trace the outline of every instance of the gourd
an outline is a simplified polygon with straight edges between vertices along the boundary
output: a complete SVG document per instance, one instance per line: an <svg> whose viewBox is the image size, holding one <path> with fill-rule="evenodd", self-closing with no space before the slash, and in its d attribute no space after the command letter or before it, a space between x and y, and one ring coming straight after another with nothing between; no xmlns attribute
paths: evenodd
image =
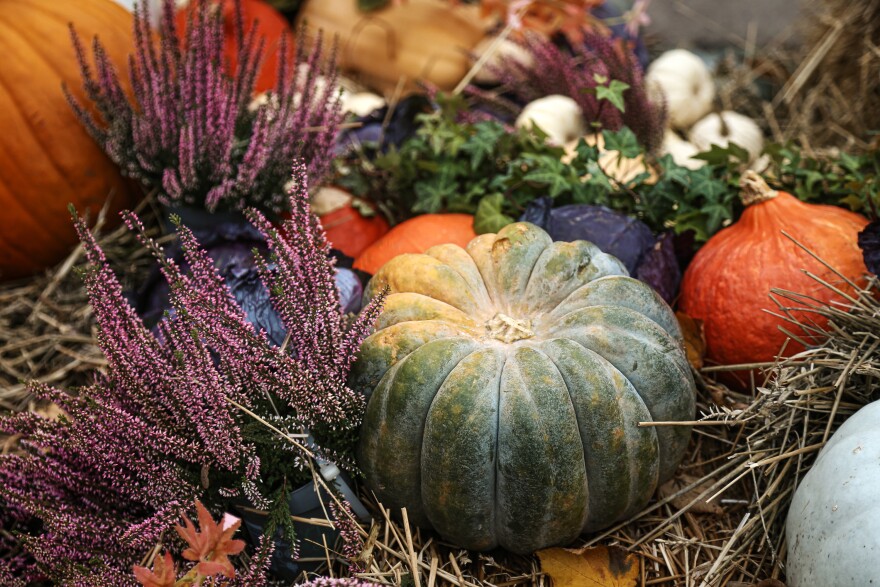
<svg viewBox="0 0 880 587"><path fill-rule="evenodd" d="M511 61L526 69L531 69L534 65L534 58L531 52L522 45L510 39L500 39L491 35L479 41L473 50L473 62L477 62L486 56L482 66L478 69L473 78L475 82L486 84L493 84L501 82L495 73L499 70L504 69Z"/></svg>
<svg viewBox="0 0 880 587"><path fill-rule="evenodd" d="M369 92L362 92L352 93L347 91L343 91L340 98L344 112L353 114L358 117L367 116L374 111L386 106L386 102L384 98L376 94Z"/></svg>
<svg viewBox="0 0 880 587"><path fill-rule="evenodd" d="M473 227L473 216L466 214L425 214L405 221L393 227L390 231L368 247L355 259L353 267L370 274L375 274L377 270L392 258L405 253L421 253L438 244L451 243L464 246L476 236Z"/></svg>
<svg viewBox="0 0 880 587"><path fill-rule="evenodd" d="M279 52L282 38L287 36L287 46L292 59L294 41L287 20L274 8L262 0L240 0L245 36L255 25L259 39L263 38L262 61L254 86L254 92L262 92L275 88L278 76ZM219 5L223 15L224 29L224 57L227 61L231 70L235 72L239 50L235 25L235 0L190 0L183 9L177 12L176 21L178 35L184 36L188 17L194 13L199 2L209 2Z"/></svg>
<svg viewBox="0 0 880 587"><path fill-rule="evenodd" d="M880 552L880 507L877 500L877 485L880 468L880 402L876 401L862 408L843 423L823 448L814 464L803 479L794 494L786 522L786 540L788 551L786 562L786 583L789 587L838 586L858 587L880 583L880 566L876 563Z"/></svg>
<svg viewBox="0 0 880 587"><path fill-rule="evenodd" d="M711 111L715 93L715 87L711 74L702 59L691 52L680 49L665 52L649 65L646 75L646 83L650 93L661 93L667 106L671 126L675 128L686 129Z"/></svg>
<svg viewBox="0 0 880 587"><path fill-rule="evenodd" d="M580 106L571 97L560 95L551 95L528 102L515 121L516 128L523 128L530 129L537 126L547 135L547 141L553 144L562 145L578 139L586 133L587 129Z"/></svg>
<svg viewBox="0 0 880 587"><path fill-rule="evenodd" d="M642 509L659 483L673 475L689 440L688 426L638 427L640 421L692 419L696 392L675 316L650 287L627 276L622 264L587 241L555 242L540 228L524 221L475 238L464 248L448 244L391 259L368 283L364 299L389 291L374 333L364 341L349 383L369 397L360 438L357 461L371 490L391 512L406 506L410 521L436 529L443 538L467 549L484 550L500 546L517 554L571 541L583 532L601 529Z"/></svg>
<svg viewBox="0 0 880 587"><path fill-rule="evenodd" d="M713 144L726 148L731 141L749 152L749 161L754 161L760 156L764 144L762 131L755 121L748 117L732 111L721 111L723 112L709 114L694 124L688 135L690 142L700 151L708 151Z"/></svg>
<svg viewBox="0 0 880 587"><path fill-rule="evenodd" d="M389 231L389 226L386 220L374 210L369 210L369 204L361 200L355 200L351 194L341 189L333 187L323 187L312 197L312 210L320 219L328 240L332 247L353 258L358 256L365 249ZM361 212L365 208L373 214L366 215Z"/></svg>
<svg viewBox="0 0 880 587"><path fill-rule="evenodd" d="M420 0L367 12L359 11L356 0L307 0L299 12L299 22L305 25L310 33L323 32L323 42L329 45L337 36L339 41L338 64L341 69L358 73L366 84L387 95L394 93L400 80L404 81L404 90L415 90L419 81L429 82L442 90L451 90L464 77L470 66L468 54L483 35L483 28L458 12L446 2Z"/></svg>
<svg viewBox="0 0 880 587"><path fill-rule="evenodd" d="M772 190L754 171L746 171L741 178L742 200L746 207L739 221L715 234L696 255L684 274L679 307L691 317L702 320L707 346L707 359L720 364L737 364L772 361L787 337L777 327L791 325L766 311L777 309L770 297L770 288L780 288L811 296L821 303L831 302L835 297L832 291L805 274L806 270L846 292L853 291L839 276L797 246L782 231L790 235L849 279L858 283L866 271L857 242L857 234L868 222L862 216L837 207L804 203L788 193ZM786 356L804 347L792 341L786 346ZM808 319L822 323L812 313Z"/></svg>
<svg viewBox="0 0 880 587"><path fill-rule="evenodd" d="M661 155L671 155L674 162L678 165L691 169L697 169L706 164L706 161L698 159L691 158L701 152L700 149L693 144L679 137L679 135L670 129L666 129L660 151Z"/></svg>
<svg viewBox="0 0 880 587"><path fill-rule="evenodd" d="M604 137L600 134L590 134L583 137L584 141L589 145L596 146L599 150L598 164L607 175L622 184L626 184L642 174L648 174L649 178L644 179L645 183L654 183L657 179L657 175L654 169L646 163L644 155L640 154L633 158L625 157L618 151L605 148ZM567 164L574 160L579 139L567 142L563 147L565 152L561 160Z"/></svg>
<svg viewBox="0 0 880 587"><path fill-rule="evenodd" d="M78 242L68 213L68 204L72 203L80 213L95 219L108 197L110 202L107 218L111 224L117 220L116 211L131 205L137 189L123 179L116 167L79 123L64 95L62 83L80 103L86 103L76 56L71 44L68 23L72 24L86 46L98 34L110 61L121 71L126 67L128 55L134 52L130 13L111 0L83 0L75 2L59 2L55 0L5 0L0 3L0 51L4 57L0 76L0 126L4 130L0 152L0 279L19 277L42 270L62 260Z"/></svg>

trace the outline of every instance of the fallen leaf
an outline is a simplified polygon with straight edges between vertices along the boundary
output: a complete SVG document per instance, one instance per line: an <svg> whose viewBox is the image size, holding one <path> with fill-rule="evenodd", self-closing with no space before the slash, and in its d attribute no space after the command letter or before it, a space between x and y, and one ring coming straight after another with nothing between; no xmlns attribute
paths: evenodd
<svg viewBox="0 0 880 587"><path fill-rule="evenodd" d="M683 334L686 353L689 362L694 369L699 370L703 367L706 350L706 343L703 328L703 324L702 320L695 319L678 310L675 314Z"/></svg>
<svg viewBox="0 0 880 587"><path fill-rule="evenodd" d="M714 502L707 502L705 498L694 501L699 495L708 489L713 482L711 479L692 488L681 495L671 500L672 506L679 510L689 506L689 512L693 513L714 514L719 515L724 512L723 508L718 504ZM684 488L698 480L698 478L687 475L680 475L668 481L658 489L658 496L663 499L677 493Z"/></svg>
<svg viewBox="0 0 880 587"><path fill-rule="evenodd" d="M639 577L639 565L637 555L615 547L603 547L599 546L577 550L558 548L543 549L537 552L543 570L552 580L554 587L636 587Z"/></svg>

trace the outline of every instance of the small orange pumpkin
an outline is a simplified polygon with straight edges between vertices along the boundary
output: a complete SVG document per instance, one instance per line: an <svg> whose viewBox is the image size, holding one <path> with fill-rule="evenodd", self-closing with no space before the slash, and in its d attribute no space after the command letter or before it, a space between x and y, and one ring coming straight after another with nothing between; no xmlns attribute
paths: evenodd
<svg viewBox="0 0 880 587"><path fill-rule="evenodd" d="M261 68L255 82L254 91L260 93L274 88L277 80L278 58L279 47L283 36L288 35L288 50L293 48L293 37L287 20L274 8L262 0L241 0L241 7L245 36L249 33L256 21L257 30L264 43ZM235 0L220 0L224 25L224 57L228 61L233 73L237 66L238 44L236 39L235 20ZM196 9L198 2L191 2L188 6L176 13L177 35L185 35L187 17ZM216 3L219 0L198 0Z"/></svg>
<svg viewBox="0 0 880 587"><path fill-rule="evenodd" d="M0 127L3 131L0 141L0 280L31 274L53 265L70 253L77 240L67 208L71 202L82 215L87 211L94 220L109 195L113 198L107 221L116 222L118 210L131 205L136 189L120 175L118 169L78 122L61 89L64 83L79 103L86 103L76 56L71 44L68 23L72 24L86 46L98 34L110 60L119 71L126 71L128 55L134 52L131 14L112 0L82 0L63 2L56 0L1 0L0 5L0 53L4 58L0 70Z"/></svg>
<svg viewBox="0 0 880 587"><path fill-rule="evenodd" d="M773 361L787 337L778 326L795 327L765 310L779 312L770 295L771 288L782 288L829 303L835 297L831 291L805 274L806 270L847 292L853 290L841 278L800 248L782 232L786 232L853 282L862 281L867 270L857 243L857 234L868 222L864 217L837 207L804 203L788 193L773 191L756 172L748 171L741 178L742 199L746 209L738 222L714 235L696 255L684 275L679 307L690 316L703 321L708 360L725 365ZM784 350L787 357L804 348L792 340ZM818 320L812 313L808 319Z"/></svg>
<svg viewBox="0 0 880 587"><path fill-rule="evenodd" d="M356 259L352 267L374 275L377 270L392 258L405 253L423 253L434 245L449 243L455 244L463 248L476 236L473 227L473 216L465 214L426 214L405 221L395 226L386 234L367 248Z"/></svg>
<svg viewBox="0 0 880 587"><path fill-rule="evenodd" d="M328 240L333 248L339 250L349 257L356 258L369 246L389 231L388 222L380 215L373 210L371 215L365 216L360 210L370 205L362 200L355 201L352 195L346 191L335 187L323 187L316 193L311 202L313 212L319 216Z"/></svg>

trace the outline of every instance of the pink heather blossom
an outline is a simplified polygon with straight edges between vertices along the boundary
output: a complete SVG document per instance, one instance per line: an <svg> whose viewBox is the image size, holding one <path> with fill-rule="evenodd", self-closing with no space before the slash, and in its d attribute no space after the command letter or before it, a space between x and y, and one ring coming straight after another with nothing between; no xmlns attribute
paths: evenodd
<svg viewBox="0 0 880 587"><path fill-rule="evenodd" d="M20 435L23 452L0 455L0 507L39 518L41 529L22 543L35 563L56 583L67 585L134 585L131 568L172 530L197 497L222 513L229 504L223 497L236 496L257 509L270 508L269 489L263 485L262 456L244 430L254 421L231 402L271 419L278 416L290 430L333 430L354 438L362 417L365 400L345 385L349 369L361 342L378 317L381 300L371 303L350 326L341 312L325 235L309 206L307 165L297 162L290 196L291 218L279 232L255 209L248 213L268 239L277 269L271 271L263 260L262 277L291 336L284 349L271 345L264 331L255 331L189 229L180 227L179 236L190 270L184 274L145 233L138 217L128 212L123 219L162 262L175 313L161 321L158 339L144 325L123 296L122 287L82 218L75 221L89 263L83 275L95 316L98 342L107 360L106 374L96 374L93 385L68 393L37 382L29 386L35 397L59 405L64 415L55 422L27 412L0 418L0 432ZM264 556L239 581L252 587L263 584L268 561ZM287 442L278 438L271 455L291 448Z"/></svg>
<svg viewBox="0 0 880 587"><path fill-rule="evenodd" d="M663 138L665 114L665 105L651 102L647 95L640 66L636 57L625 45L615 44L614 40L593 32L585 32L582 40L569 51L538 35L529 35L523 42L534 58L534 65L525 65L512 58L504 59L499 66L492 67L492 74L501 81L501 90L520 103L526 103L545 96L557 94L570 97L579 105L587 123L599 123L604 130L618 130L623 126L628 126L649 151L659 147ZM587 91L597 86L597 74L600 78L622 81L630 86L623 93L625 109L621 112L606 101L598 100L595 93ZM467 92L480 100L486 100L490 94L472 86Z"/></svg>
<svg viewBox="0 0 880 587"><path fill-rule="evenodd" d="M96 38L93 44L96 72L89 66L82 43L73 29L72 36L82 75L85 94L100 115L95 116L68 92L68 98L80 121L125 175L140 180L150 188L158 188L163 202L205 207L209 212L221 209L242 210L252 205L277 214L286 204L284 189L291 160L304 158L309 178L315 183L328 172L342 116L333 54L327 64L319 38L314 45L299 43L292 63L285 36L280 42L277 84L269 98L252 105L254 82L262 60L263 44L254 27L244 36L240 8L236 1L238 64L232 77L223 57L224 32L221 13L210 9L211 2L200 2L182 40L178 38L174 16L175 0L164 0L158 46L154 39L145 2L136 9L134 19L135 55L130 58L130 77L134 100L130 102L102 45Z"/></svg>

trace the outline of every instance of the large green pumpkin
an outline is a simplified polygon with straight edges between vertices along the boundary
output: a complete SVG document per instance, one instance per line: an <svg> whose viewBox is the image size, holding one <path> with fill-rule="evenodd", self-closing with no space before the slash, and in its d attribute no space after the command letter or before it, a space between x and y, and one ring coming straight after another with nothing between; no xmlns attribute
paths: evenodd
<svg viewBox="0 0 880 587"><path fill-rule="evenodd" d="M638 421L689 421L694 415L695 389L674 313L650 287L628 276L622 264L587 241L555 242L541 229L524 222L475 238L465 250L452 244L433 247L425 253L397 256L378 271L365 291L368 299L388 287L390 293L375 332L365 340L350 382L369 396L357 459L371 489L392 511L406 506L410 521L435 528L443 537L463 547L482 551L499 546L519 554L571 541L583 532L597 530L635 513L647 503L657 486L672 475L685 451L691 430L685 426L638 427Z"/></svg>

